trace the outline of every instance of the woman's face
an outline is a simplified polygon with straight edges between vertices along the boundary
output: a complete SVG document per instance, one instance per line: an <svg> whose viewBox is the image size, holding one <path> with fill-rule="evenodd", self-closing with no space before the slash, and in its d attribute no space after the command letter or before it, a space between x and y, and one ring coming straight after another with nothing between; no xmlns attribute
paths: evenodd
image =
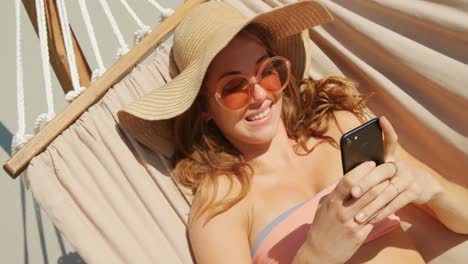
<svg viewBox="0 0 468 264"><path fill-rule="evenodd" d="M223 134L233 145L244 144L259 144L271 141L277 132L278 125L281 120L281 93L274 95L263 89L260 84L256 84L253 88L253 95L247 106L242 110L231 110L224 107L216 100L215 96L218 80L230 74L240 73L251 77L256 75L261 64L270 57L265 47L247 35L240 33L221 51L217 55L211 63L206 75L204 91L209 96L208 105L208 118L212 118Z"/></svg>

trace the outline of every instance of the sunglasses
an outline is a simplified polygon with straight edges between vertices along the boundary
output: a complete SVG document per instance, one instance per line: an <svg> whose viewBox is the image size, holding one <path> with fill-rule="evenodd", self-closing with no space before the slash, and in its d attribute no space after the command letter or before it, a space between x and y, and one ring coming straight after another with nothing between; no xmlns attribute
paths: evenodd
<svg viewBox="0 0 468 264"><path fill-rule="evenodd" d="M289 82L291 73L291 65L289 60L281 56L274 56L264 61L259 68L256 76L249 76L241 74L230 75L221 79L217 84L215 96L216 100L224 107L231 110L241 110L246 108L251 101L254 93L254 88L257 83L260 86L266 91L272 94L278 94L286 87Z"/></svg>

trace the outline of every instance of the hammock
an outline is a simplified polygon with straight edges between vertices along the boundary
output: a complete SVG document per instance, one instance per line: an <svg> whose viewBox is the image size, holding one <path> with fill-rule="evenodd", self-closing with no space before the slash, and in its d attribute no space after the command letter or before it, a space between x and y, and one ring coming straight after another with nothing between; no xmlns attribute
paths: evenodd
<svg viewBox="0 0 468 264"><path fill-rule="evenodd" d="M189 192L171 178L168 158L145 147L120 128L116 113L126 104L168 81L178 74L171 61L170 44L164 43L159 46L151 63L139 63L125 78L119 81L63 131L39 154L30 161L27 170L27 177L34 197L52 220L85 261L91 263L194 263L186 233L187 218L192 197ZM468 51L465 47L468 41L468 9L468 5L458 6L456 1L443 3L416 0L362 1L321 0L335 18L333 23L310 30L312 55L311 78L317 79L330 74L345 75L359 81L361 93L378 92L369 101L369 107L375 115L385 115L394 126L399 136L399 143L416 157L452 181L468 188L468 179L463 176L468 168L468 124L466 120L468 100ZM409 233L414 243L428 263L461 263L468 258L468 236L455 234L414 206L408 206L399 211L403 229ZM243 0L225 0L249 16L292 1L288 0L255 1ZM119 56L127 52L121 42ZM99 73L104 73L103 62L98 65ZM86 91L77 92L78 99L86 95ZM117 63L129 58L125 55ZM93 85L101 85L98 78Z"/></svg>

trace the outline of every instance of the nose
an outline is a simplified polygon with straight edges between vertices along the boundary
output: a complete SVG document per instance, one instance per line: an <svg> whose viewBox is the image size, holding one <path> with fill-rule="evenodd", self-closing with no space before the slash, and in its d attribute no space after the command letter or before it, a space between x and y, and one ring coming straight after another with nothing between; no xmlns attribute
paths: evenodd
<svg viewBox="0 0 468 264"><path fill-rule="evenodd" d="M266 98L267 97L267 93L264 88L257 83L255 83L253 88L252 95L252 101L255 102L263 102Z"/></svg>

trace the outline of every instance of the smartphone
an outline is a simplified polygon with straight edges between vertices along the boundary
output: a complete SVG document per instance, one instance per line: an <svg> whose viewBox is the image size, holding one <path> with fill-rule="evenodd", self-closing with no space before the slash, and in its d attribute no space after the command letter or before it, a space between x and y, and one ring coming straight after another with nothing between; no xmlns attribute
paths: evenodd
<svg viewBox="0 0 468 264"><path fill-rule="evenodd" d="M360 164L364 162L372 160L378 165L384 163L383 141L382 134L382 130L379 123L379 118L375 118L343 134L340 140L341 155L342 161L343 173L345 174Z"/></svg>

